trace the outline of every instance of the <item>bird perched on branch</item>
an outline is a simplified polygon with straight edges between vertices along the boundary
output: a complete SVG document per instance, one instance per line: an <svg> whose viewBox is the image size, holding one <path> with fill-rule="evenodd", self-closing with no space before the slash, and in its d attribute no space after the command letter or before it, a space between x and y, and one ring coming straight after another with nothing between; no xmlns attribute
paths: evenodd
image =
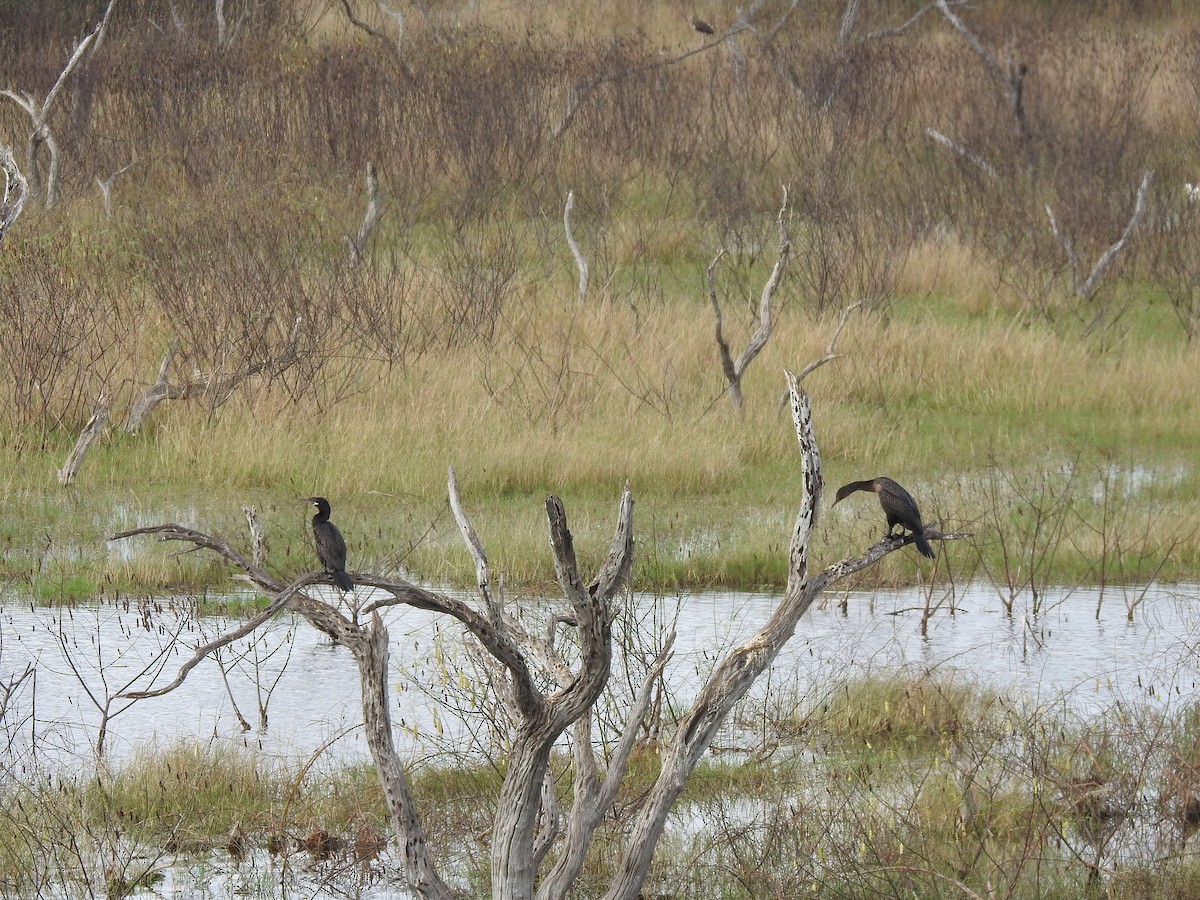
<svg viewBox="0 0 1200 900"><path fill-rule="evenodd" d="M898 524L912 533L914 542L919 552L928 558L933 559L935 555L925 536L925 530L917 504L909 492L891 478L879 477L873 479L848 483L838 489L833 506L850 494L859 491L874 491L887 518L889 529L886 536L892 537L894 529Z"/></svg>
<svg viewBox="0 0 1200 900"><path fill-rule="evenodd" d="M353 591L354 585L352 580L345 570L346 558L346 547L345 542L338 528L329 520L331 508L329 502L323 497L304 498L304 501L315 505L316 511L312 519L312 526L314 545L318 558L326 570L331 574L336 585L343 592Z"/></svg>

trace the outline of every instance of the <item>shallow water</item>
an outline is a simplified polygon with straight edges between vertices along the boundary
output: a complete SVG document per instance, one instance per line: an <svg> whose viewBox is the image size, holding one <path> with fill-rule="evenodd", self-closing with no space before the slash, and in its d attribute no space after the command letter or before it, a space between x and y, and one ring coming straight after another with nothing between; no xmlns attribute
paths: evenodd
<svg viewBox="0 0 1200 900"><path fill-rule="evenodd" d="M1061 705L1082 717L1095 715L1117 703L1162 706L1194 702L1200 694L1200 585L1156 586L1126 592L1109 588L1097 616L1097 592L1075 589L1045 596L1037 617L1019 600L1011 616L1006 614L994 589L969 585L930 616L927 636L920 633L924 597L917 591L834 594L802 619L796 633L753 695L761 700L782 684L816 698L833 682L903 668L953 675L987 684L1038 705ZM263 631L257 641L243 640L222 655L227 677L214 661L202 662L174 694L135 702L108 723L107 749L114 763L128 760L139 750L190 740L250 746L290 760L319 755L324 765L338 766L368 759L361 730L356 668L350 655L301 622L279 619ZM101 717L88 692L101 704L132 681L138 689L167 683L190 653L171 649L153 672L134 678L167 647L176 627L185 645L209 639L237 621L211 617L198 622L165 611L144 622L137 612L107 606L58 611L9 604L0 615L0 675L6 677L33 662L37 672L10 700L9 728L23 714L12 747L29 749L22 736L36 734L41 763L66 764L90 756ZM401 753L418 758L448 748L469 749L473 739L454 708L469 691L455 661L459 630L426 612L392 609L386 615L392 641L393 714ZM637 614L648 621L678 618L675 652L665 677L677 700L686 702L726 650L761 627L775 607L774 595L713 593L665 599L636 594ZM743 744L753 736L725 732L716 743ZM257 708L265 693L269 727L260 729ZM1136 599L1146 591L1130 622L1123 597ZM234 701L253 727L244 732L234 712Z"/></svg>

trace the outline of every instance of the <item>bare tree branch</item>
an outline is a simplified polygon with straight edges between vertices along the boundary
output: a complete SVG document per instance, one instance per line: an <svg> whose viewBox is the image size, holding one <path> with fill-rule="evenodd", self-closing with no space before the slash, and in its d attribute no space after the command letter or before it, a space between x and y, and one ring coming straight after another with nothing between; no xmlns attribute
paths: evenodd
<svg viewBox="0 0 1200 900"><path fill-rule="evenodd" d="M989 72L1000 86L1013 112L1022 141L1028 145L1030 134L1023 104L1023 92L1024 80L1028 71L1024 63L1012 68L1006 72L973 32L958 18L950 8L952 4L946 0L936 0L936 5L950 25L957 31L973 52L981 58Z"/></svg>
<svg viewBox="0 0 1200 900"><path fill-rule="evenodd" d="M356 16L348 0L339 0L349 22L355 27L363 31L372 37L383 42L390 44L391 40L384 32L370 25Z"/></svg>
<svg viewBox="0 0 1200 900"><path fill-rule="evenodd" d="M174 399L188 396L188 385L177 387L170 384L169 371L179 347L179 338L174 338L169 346L160 364L156 380L130 408L124 428L127 433L138 433L149 415L164 399Z"/></svg>
<svg viewBox="0 0 1200 900"><path fill-rule="evenodd" d="M287 588L264 609L241 626L195 648L192 657L181 665L176 677L169 683L161 688L145 691L127 692L121 696L133 699L142 699L162 696L173 691L182 685L189 673L201 662L211 654L256 630L286 606L289 600L299 591L313 583L314 575L305 575Z"/></svg>
<svg viewBox="0 0 1200 900"><path fill-rule="evenodd" d="M829 362L839 358L842 354L835 352L837 342L846 324L851 312L863 306L863 301L859 301L846 307L843 311L827 345L824 355L818 359L808 363L801 371L796 380L801 381L814 370Z"/></svg>
<svg viewBox="0 0 1200 900"><path fill-rule="evenodd" d="M874 31L867 34L864 40L877 40L901 36L916 24L925 14L939 5L936 1L929 3L919 9L908 19L899 26ZM966 0L951 0L949 6L965 6Z"/></svg>
<svg viewBox="0 0 1200 900"><path fill-rule="evenodd" d="M556 140L560 138L570 126L583 103L599 88L606 84L619 82L639 74L678 64L692 57L722 45L734 35L743 31L753 30L753 26L745 21L736 24L722 34L694 49L673 56L658 58L651 62L604 74L573 86L568 91L566 108L562 116L551 132L551 137Z"/></svg>
<svg viewBox="0 0 1200 900"><path fill-rule="evenodd" d="M116 178L136 164L137 160L136 158L113 173L106 179L102 179L97 175L95 179L98 187L102 195L104 210L106 219L112 217L111 194L112 186Z"/></svg>
<svg viewBox="0 0 1200 900"><path fill-rule="evenodd" d="M468 518L461 504L455 473L453 467L448 467L448 492L451 509L463 540L475 563L477 585L494 624L499 624L501 610L499 605L492 595L487 557L483 545Z"/></svg>
<svg viewBox="0 0 1200 900"><path fill-rule="evenodd" d="M179 338L174 338L160 364L156 380L130 408L124 428L128 434L140 431L149 415L162 401L170 399L188 399L200 395L210 395L213 409L225 403L243 383L264 372L279 373L294 365L298 359L300 339L303 333L303 319L296 317L287 343L276 356L245 363L226 376L217 371L206 373L196 372L192 378L180 384L170 382L170 369L179 350Z"/></svg>
<svg viewBox="0 0 1200 900"><path fill-rule="evenodd" d="M838 44L843 45L847 42L852 31L861 0L847 0L846 6L843 12L842 20L838 36Z"/></svg>
<svg viewBox="0 0 1200 900"><path fill-rule="evenodd" d="M248 531L251 540L252 560L254 566L261 568L265 565L267 550L267 540L265 531L254 507L243 504L242 511L247 521Z"/></svg>
<svg viewBox="0 0 1200 900"><path fill-rule="evenodd" d="M381 0L376 0L379 11L397 22L397 33L394 40L384 31L369 24L355 15L351 6L349 0L339 0L348 21L355 27L361 30L373 38L387 45L395 53L395 57L405 78L411 80L412 74L404 58L403 47L405 32L405 20L403 12L388 6ZM439 35L435 31L435 37L442 43ZM425 21L429 24L428 16Z"/></svg>
<svg viewBox="0 0 1200 900"><path fill-rule="evenodd" d="M961 158L971 163L981 170L988 178L994 181L999 181L1000 177L995 168L984 159L935 129L930 127L925 129L927 135L936 142L947 148Z"/></svg>

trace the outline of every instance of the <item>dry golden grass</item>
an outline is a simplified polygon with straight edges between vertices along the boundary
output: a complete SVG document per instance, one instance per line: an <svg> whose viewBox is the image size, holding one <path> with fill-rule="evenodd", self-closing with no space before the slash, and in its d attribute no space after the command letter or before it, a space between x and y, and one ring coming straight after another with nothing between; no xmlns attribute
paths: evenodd
<svg viewBox="0 0 1200 900"><path fill-rule="evenodd" d="M599 10L593 3L482 5L435 42L414 23L405 76L383 42L371 41L326 6L314 31L272 52L247 40L219 57L131 29L112 51L131 78L96 81L94 116L108 143L88 138L68 158L69 189L56 216L30 217L6 240L0 273L13 286L54 270L26 299L50 317L66 292L103 312L66 328L90 336L119 319L120 348L102 347L111 372L68 384L30 371L58 350L18 360L22 342L0 329L15 372L0 448L0 491L14 510L15 572L46 524L67 529L70 544L169 513L217 529L241 528L240 503L259 505L288 549L305 544L296 496L328 495L359 559L371 565L404 562L431 579L470 575L444 505L446 466L454 465L468 507L491 527L503 563L525 577L545 577L541 499L561 493L588 543L603 548L621 485L629 479L645 513L646 578L755 583L783 576L778 553L797 495L794 437L780 400L783 371L821 357L843 306L866 295L873 301L849 318L835 360L808 377L828 482L890 473L948 522L986 520L985 474L1006 466L1015 479L1073 462L1097 471L1112 462L1171 473L1183 466L1179 511L1145 519L1149 544L1184 540L1176 575L1200 552L1187 501L1200 493L1190 469L1198 436L1197 356L1145 281L1147 262L1134 254L1098 301L1132 296L1131 312L1089 334L1080 322L1096 308L1071 299L1044 218L1047 201L1078 226L1081 254L1111 242L1128 211L1098 172L1122 182L1154 161L1164 182L1180 178L1192 125L1174 111L1191 75L1189 11L1175 6L1134 20L1112 3L1084 17L1001 2L972 13L971 24L994 51L1030 59L1031 161L1013 142L1011 116L981 63L944 23L843 55L835 48L840 11L824 6L780 31L770 48L743 34L744 69L724 50L661 66L668 55L700 46L686 19L694 12L722 28L719 8L624 2ZM310 317L304 369L269 385L256 378L216 410L197 399L164 403L139 437L120 434L120 419L177 334L188 338L175 377L239 364L248 344L280 338L298 313ZM751 313L774 258L781 183L791 190L793 252L771 341L744 378L745 415L733 416L717 359L704 269L721 245L730 250L715 272L734 355L754 328ZM117 399L112 427L89 457L73 500L62 497L52 479L103 382ZM361 217L365 162L379 164L388 206L369 255L377 281L346 275L343 240ZM111 170L117 137L146 149L120 190L114 219L101 219L90 173ZM997 191L923 133L934 121L993 160L1008 182ZM591 292L581 305L560 219L566 190L576 190L575 232L591 264ZM161 583L178 563L102 560L94 577ZM570 130L551 140L571 86L600 74L622 75L588 96ZM877 527L832 516L822 536L832 556L850 551ZM1089 144L1106 109L1127 126ZM50 64L25 48L19 82ZM875 8L862 11L861 30L894 24ZM1133 493L1139 515L1167 498ZM3 105L0 125L20 126L19 110ZM245 153L256 141L274 146L269 157ZM824 266L849 273L821 287ZM1047 38L1070 33L1069 52ZM144 107L168 110L148 125ZM772 52L795 60L785 73Z"/></svg>

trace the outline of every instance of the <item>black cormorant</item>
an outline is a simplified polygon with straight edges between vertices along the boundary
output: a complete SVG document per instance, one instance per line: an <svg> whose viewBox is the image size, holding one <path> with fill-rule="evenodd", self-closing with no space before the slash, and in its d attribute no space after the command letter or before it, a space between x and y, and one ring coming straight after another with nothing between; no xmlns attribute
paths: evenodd
<svg viewBox="0 0 1200 900"><path fill-rule="evenodd" d="M857 491L874 491L887 518L889 529L888 536L893 536L894 528L898 525L908 529L913 535L914 543L921 554L931 559L936 557L924 534L925 529L922 523L918 506L913 498L901 485L888 477L878 477L870 480L851 482L838 489L833 506L850 494Z"/></svg>
<svg viewBox="0 0 1200 900"><path fill-rule="evenodd" d="M339 530L329 519L331 507L328 501L322 497L302 498L307 502L314 504L317 510L312 519L313 538L316 552L321 563L332 576L337 587L345 593L354 589L353 581L345 571L346 557L346 547L345 542Z"/></svg>

